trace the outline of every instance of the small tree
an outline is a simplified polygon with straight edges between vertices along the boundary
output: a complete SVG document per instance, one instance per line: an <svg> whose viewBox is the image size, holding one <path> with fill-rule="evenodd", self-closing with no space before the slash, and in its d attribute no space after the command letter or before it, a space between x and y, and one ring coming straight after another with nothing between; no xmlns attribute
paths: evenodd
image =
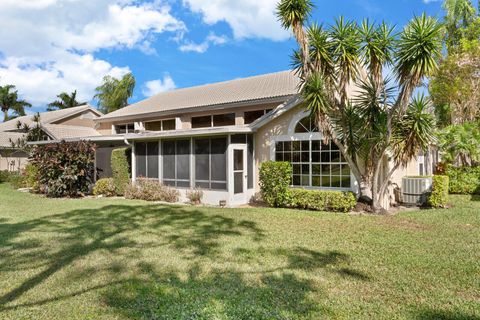
<svg viewBox="0 0 480 320"><path fill-rule="evenodd" d="M96 98L101 111L104 113L108 113L122 108L128 105L128 99L133 95L133 91L135 86L135 79L131 73L124 75L121 79L117 79L111 76L105 76L103 79L103 84L96 88L96 94L94 98Z"/></svg>
<svg viewBox="0 0 480 320"><path fill-rule="evenodd" d="M435 71L442 47L442 28L436 19L425 16L414 17L398 36L386 23L375 25L365 20L360 26L355 22L339 18L334 25L327 28L314 24L306 29L305 25L313 6L310 0L281 0L277 8L279 20L285 28L292 29L300 49L294 54L294 68L302 80L300 91L306 108L316 117L324 139L331 139L338 147L349 164L353 175L360 184L361 194L372 196L374 212L382 209L391 176L400 166L405 165L421 150L426 150L433 139L433 118L429 113L428 99L422 96L412 100L415 88L422 84L422 79ZM384 66L391 66L395 74L395 82L383 76ZM354 84L358 87L353 100L350 91Z"/></svg>

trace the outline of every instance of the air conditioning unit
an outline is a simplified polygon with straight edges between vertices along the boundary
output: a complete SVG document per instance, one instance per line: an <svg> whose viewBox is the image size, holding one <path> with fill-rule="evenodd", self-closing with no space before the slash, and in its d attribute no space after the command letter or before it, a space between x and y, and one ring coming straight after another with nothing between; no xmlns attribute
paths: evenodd
<svg viewBox="0 0 480 320"><path fill-rule="evenodd" d="M422 205L426 203L428 195L431 193L432 187L432 177L424 176L426 177L407 177L402 177L402 203L410 205Z"/></svg>

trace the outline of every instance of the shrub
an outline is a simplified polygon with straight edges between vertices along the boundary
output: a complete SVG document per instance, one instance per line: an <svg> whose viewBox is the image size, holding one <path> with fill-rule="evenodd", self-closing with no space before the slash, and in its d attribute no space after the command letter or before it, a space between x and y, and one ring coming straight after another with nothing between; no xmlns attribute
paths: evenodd
<svg viewBox="0 0 480 320"><path fill-rule="evenodd" d="M111 163L113 183L114 183L117 196L118 195L124 195L125 191L125 187L130 183L130 168L129 163L128 156L130 149L128 148L121 148L112 150L111 159Z"/></svg>
<svg viewBox="0 0 480 320"><path fill-rule="evenodd" d="M176 190L162 184L155 180L143 179L138 179L136 182L126 186L125 189L125 198L130 199L137 199L149 201L153 201L178 202L179 198L179 192Z"/></svg>
<svg viewBox="0 0 480 320"><path fill-rule="evenodd" d="M290 163L286 162L280 162L268 161L261 164L259 175L260 187L262 198L268 205L275 207L281 207L286 206L289 202L290 197L289 192L289 187L291 182L292 168Z"/></svg>
<svg viewBox="0 0 480 320"><path fill-rule="evenodd" d="M446 208L448 200L449 180L449 176L438 175L433 176L432 191L429 197L428 201L429 205L435 208Z"/></svg>
<svg viewBox="0 0 480 320"><path fill-rule="evenodd" d="M9 171L5 170L0 170L0 183L8 182L9 175Z"/></svg>
<svg viewBox="0 0 480 320"><path fill-rule="evenodd" d="M67 143L63 141L59 143L38 146L33 149L30 156L31 163L37 167L38 173L38 188L40 192L50 197L62 197L66 196L73 197L77 197L89 193L93 185L95 169L95 145L91 142L83 141Z"/></svg>
<svg viewBox="0 0 480 320"><path fill-rule="evenodd" d="M189 191L187 191L186 195L190 202L190 203L195 204L200 204L204 194L202 190L198 189L193 189Z"/></svg>
<svg viewBox="0 0 480 320"><path fill-rule="evenodd" d="M38 171L37 167L33 164L32 163L28 163L25 167L24 171L26 187L31 188L35 191L38 190Z"/></svg>
<svg viewBox="0 0 480 320"><path fill-rule="evenodd" d="M480 166L474 167L458 167L448 166L445 171L445 173L449 178L449 192L453 194L480 194Z"/></svg>
<svg viewBox="0 0 480 320"><path fill-rule="evenodd" d="M112 197L116 195L116 189L113 178L102 178L97 181L93 189L93 194L97 196L100 195L106 196L108 197Z"/></svg>
<svg viewBox="0 0 480 320"><path fill-rule="evenodd" d="M22 188L26 188L27 187L26 176L20 173L21 172L14 171L16 172L11 172L9 173L7 182L10 183L11 186L16 189Z"/></svg>
<svg viewBox="0 0 480 320"><path fill-rule="evenodd" d="M289 205L290 207L297 208L326 211L349 212L355 207L357 202L355 195L351 192L316 190L309 190L297 188L293 188L289 190L291 199Z"/></svg>

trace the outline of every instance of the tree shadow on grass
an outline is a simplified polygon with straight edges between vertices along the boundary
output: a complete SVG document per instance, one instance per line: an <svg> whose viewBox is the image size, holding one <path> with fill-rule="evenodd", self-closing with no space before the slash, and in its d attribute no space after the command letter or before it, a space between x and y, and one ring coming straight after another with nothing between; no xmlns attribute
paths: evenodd
<svg viewBox="0 0 480 320"><path fill-rule="evenodd" d="M235 319L289 319L293 317L304 316L315 314L327 315L332 313L328 307L320 307L317 302L307 297L312 293L319 293L319 289L312 285L311 281L300 278L292 273L269 274L263 275L256 281L248 281L243 274L232 270L226 271L214 270L205 275L199 267L193 267L188 271L186 276L179 276L176 271L161 273L156 272L154 266L145 266L147 278L133 279L127 283L112 287L104 293L104 300L107 305L128 318L139 319L214 319L218 318Z"/></svg>
<svg viewBox="0 0 480 320"><path fill-rule="evenodd" d="M91 292L99 292L105 305L115 313L134 318L183 318L209 319L218 316L235 319L279 319L316 314L327 315L332 312L319 301L313 301L311 295L323 293L311 279L295 271L301 270L311 272L323 269L335 272L342 276L365 281L370 278L348 266L349 257L341 252L333 251L321 252L302 247L267 249L238 249L240 262L249 264L267 254L282 262L278 268L269 269L270 265L261 267L255 272L246 272L237 266L235 261L225 264L225 269L214 268L206 269L199 261L221 262L224 257L223 243L241 237L260 243L266 237L265 232L252 221L213 212L186 207L148 205L140 206L111 205L96 209L82 209L17 223L10 223L6 220L0 220L0 272L21 272L27 276L17 281L12 289L0 291L0 311L38 306L71 298ZM174 251L181 261L188 261L188 270L164 265L153 265L138 258L144 250L154 249L164 247ZM69 289L58 292L49 288L47 298L42 298L44 294L37 294L40 298L22 298L32 291L46 290L38 288L48 279L67 268L70 272L64 280ZM81 264L80 269L74 265L88 256L97 253L108 256L107 263L90 266ZM134 272L124 273L125 267L109 257L122 256ZM108 274L97 282L88 283L97 273Z"/></svg>
<svg viewBox="0 0 480 320"><path fill-rule="evenodd" d="M263 236L262 230L258 229L254 223L221 215L209 214L194 209L190 210L178 207L144 206L135 207L131 206L113 205L95 209L74 210L66 213L44 217L24 222L14 223L0 222L0 271L37 270L43 270L25 279L13 289L0 296L0 310L40 284L55 273L94 252L105 251L114 254L124 248L137 249L159 246L172 246L181 254L188 256L206 256L214 258L221 243L221 238L244 235L259 241ZM145 233L153 242L139 242L134 238ZM51 246L52 236L58 246Z"/></svg>
<svg viewBox="0 0 480 320"><path fill-rule="evenodd" d="M421 309L411 318L421 320L480 320L480 316L471 315L461 312L440 310L428 309Z"/></svg>

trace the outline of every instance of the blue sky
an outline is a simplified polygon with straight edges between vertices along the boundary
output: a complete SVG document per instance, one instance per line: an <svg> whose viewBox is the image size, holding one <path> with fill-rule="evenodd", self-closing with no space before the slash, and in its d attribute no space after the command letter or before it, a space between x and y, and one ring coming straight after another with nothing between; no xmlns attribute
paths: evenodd
<svg viewBox="0 0 480 320"><path fill-rule="evenodd" d="M137 84L132 103L157 92L289 69L289 56L296 45L290 35L279 27L273 12L277 0L155 0L151 1L111 0L84 1L78 0L38 0L34 2L27 0L3 0L0 9L0 84L11 83L16 85L22 97L35 105L29 112L43 111L46 104L54 99L59 92L77 89L81 98L90 101L96 85L100 84L103 74L118 76L130 71L134 74ZM315 2L316 7L311 20L323 23L331 23L340 15L359 21L366 18L376 21L385 20L401 29L413 15L424 13L442 18L441 2L430 0L342 0L332 1L320 0Z"/></svg>

